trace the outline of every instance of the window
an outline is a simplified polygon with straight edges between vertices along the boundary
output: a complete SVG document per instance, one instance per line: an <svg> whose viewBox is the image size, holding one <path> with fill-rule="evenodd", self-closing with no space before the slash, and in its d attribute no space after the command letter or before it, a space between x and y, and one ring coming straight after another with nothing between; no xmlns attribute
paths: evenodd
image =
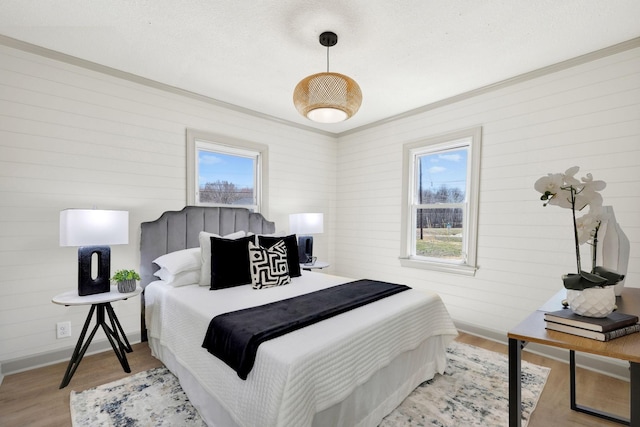
<svg viewBox="0 0 640 427"><path fill-rule="evenodd" d="M481 133L479 127L403 145L403 204L401 265L406 266L474 275L476 267L476 251Z"/></svg>
<svg viewBox="0 0 640 427"><path fill-rule="evenodd" d="M187 130L187 201L188 205L211 206L223 206L244 207L255 212L266 212L267 165L268 146L191 130Z"/></svg>

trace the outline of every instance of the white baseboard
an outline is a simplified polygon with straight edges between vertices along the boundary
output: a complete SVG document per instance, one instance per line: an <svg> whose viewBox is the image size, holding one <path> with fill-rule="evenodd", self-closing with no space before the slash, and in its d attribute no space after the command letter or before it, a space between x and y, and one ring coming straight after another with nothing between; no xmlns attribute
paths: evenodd
<svg viewBox="0 0 640 427"><path fill-rule="evenodd" d="M68 362L74 349L74 346L54 351L17 359L0 361L0 385L4 376L40 367L62 362ZM629 363L621 360L580 353L576 353L576 361L578 366L629 382ZM505 333L482 328L464 322L454 321L456 327L463 332L507 345L508 339ZM524 350L567 363L569 359L569 350L529 343ZM86 355L107 351L112 351L107 339L93 342ZM128 336L130 343L138 343L141 339L140 332Z"/></svg>
<svg viewBox="0 0 640 427"><path fill-rule="evenodd" d="M576 362L577 366L606 375L626 381L630 380L629 362L617 359L604 357L576 352ZM463 322L454 321L457 328L463 332L507 345L508 345L508 338L506 333L480 328L474 325ZM532 343L529 343L523 350L546 357L564 362L569 365L569 350Z"/></svg>
<svg viewBox="0 0 640 427"><path fill-rule="evenodd" d="M53 351L16 359L0 361L0 384L4 376L21 372L61 362L68 362L70 359L75 347L75 342L73 346ZM91 354L95 354L105 351L113 351L107 339L93 341L85 354L85 357ZM139 332L126 335L131 344L137 343L141 341L141 336ZM65 372L61 371L61 379Z"/></svg>

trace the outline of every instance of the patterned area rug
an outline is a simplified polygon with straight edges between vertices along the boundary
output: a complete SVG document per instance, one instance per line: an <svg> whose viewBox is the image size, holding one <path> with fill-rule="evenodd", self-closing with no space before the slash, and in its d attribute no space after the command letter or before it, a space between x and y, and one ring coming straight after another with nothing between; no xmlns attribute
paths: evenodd
<svg viewBox="0 0 640 427"><path fill-rule="evenodd" d="M103 385L81 392L72 391L70 395L71 418L73 427L94 427L101 426L118 427L125 426L129 427L140 426L181 426L206 427L206 425L190 402L181 387L177 378L164 366L146 371Z"/></svg>
<svg viewBox="0 0 640 427"><path fill-rule="evenodd" d="M446 373L423 383L381 422L380 427L436 426L445 427L470 426L508 426L508 361L505 355L464 344L452 342L447 351L449 361ZM118 381L81 392L71 392L71 417L74 427L95 426L206 426L183 392L178 381L166 368L162 367L139 373ZM523 426L527 425L530 416L536 405L549 373L550 369L522 361L522 388Z"/></svg>
<svg viewBox="0 0 640 427"><path fill-rule="evenodd" d="M380 427L430 426L449 427L463 426L468 427L508 426L508 357L504 355L453 341L447 350L448 364L444 375L437 374L434 378L421 384L390 414L381 422ZM522 361L521 389L522 409L522 426L526 427L546 382L550 369Z"/></svg>

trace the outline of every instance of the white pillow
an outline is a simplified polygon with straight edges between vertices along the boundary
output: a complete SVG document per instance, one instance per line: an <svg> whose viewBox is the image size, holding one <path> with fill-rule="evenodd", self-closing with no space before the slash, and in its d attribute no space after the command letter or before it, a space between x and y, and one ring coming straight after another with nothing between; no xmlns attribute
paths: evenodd
<svg viewBox="0 0 640 427"><path fill-rule="evenodd" d="M201 265L201 270L199 282L200 286L211 286L211 237L215 237L233 240L240 238L245 237L246 233L244 231L240 231L223 236L202 231L199 234Z"/></svg>
<svg viewBox="0 0 640 427"><path fill-rule="evenodd" d="M170 278L173 277L173 274L169 272L166 268L162 267L153 274L153 275L157 277L161 280L166 281Z"/></svg>
<svg viewBox="0 0 640 427"><path fill-rule="evenodd" d="M199 276L201 269L199 266L197 269L190 270L178 273L174 275L173 273L169 272L166 268L162 268L156 271L153 275L157 277L161 280L167 282L169 282L173 280L178 276L182 274L189 273L195 270L198 274L198 282L199 280Z"/></svg>
<svg viewBox="0 0 640 427"><path fill-rule="evenodd" d="M169 273L166 269L162 269L157 271L155 275L168 284L174 287L184 286L187 285L198 284L200 279L200 269L181 272L174 275Z"/></svg>
<svg viewBox="0 0 640 427"><path fill-rule="evenodd" d="M200 247L195 248L193 248L172 252L161 256L152 261L155 263L162 269L163 268L172 274L176 274L185 271L195 270L201 267Z"/></svg>

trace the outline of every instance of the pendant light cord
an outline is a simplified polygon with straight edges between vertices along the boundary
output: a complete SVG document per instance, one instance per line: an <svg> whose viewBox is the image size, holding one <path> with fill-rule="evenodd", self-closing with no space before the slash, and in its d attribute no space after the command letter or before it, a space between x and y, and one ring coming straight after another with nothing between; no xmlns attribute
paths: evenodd
<svg viewBox="0 0 640 427"><path fill-rule="evenodd" d="M329 46L327 46L327 74L329 71Z"/></svg>

